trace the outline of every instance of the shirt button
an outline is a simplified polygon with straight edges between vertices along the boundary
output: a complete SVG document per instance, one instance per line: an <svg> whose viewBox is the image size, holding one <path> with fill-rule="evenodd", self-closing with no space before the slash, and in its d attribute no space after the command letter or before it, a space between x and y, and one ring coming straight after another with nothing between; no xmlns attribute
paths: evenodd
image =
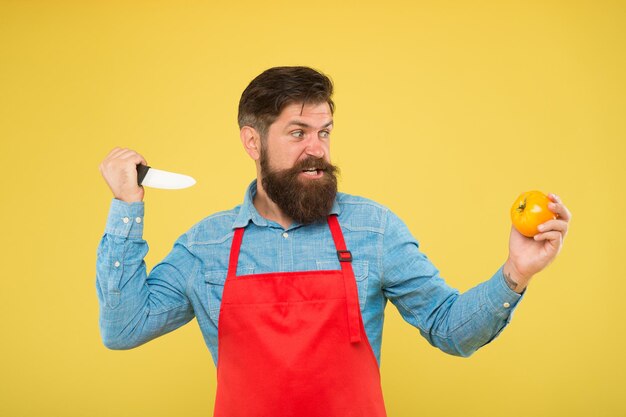
<svg viewBox="0 0 626 417"><path fill-rule="evenodd" d="M138 217L135 219L136 223L141 223L141 221L142 221L140 217Z"/></svg>
<svg viewBox="0 0 626 417"><path fill-rule="evenodd" d="M116 268L120 266L121 265L119 261L116 261L114 264L114 265Z"/></svg>
<svg viewBox="0 0 626 417"><path fill-rule="evenodd" d="M281 235L285 238L289 238L287 237L289 236L287 232L285 232Z"/></svg>
<svg viewBox="0 0 626 417"><path fill-rule="evenodd" d="M508 308L510 307L510 303L506 302L504 304L503 302L503 306L504 308Z"/></svg>
<svg viewBox="0 0 626 417"><path fill-rule="evenodd" d="M125 218L122 218L122 221L126 224L131 220L127 217L123 217Z"/></svg>

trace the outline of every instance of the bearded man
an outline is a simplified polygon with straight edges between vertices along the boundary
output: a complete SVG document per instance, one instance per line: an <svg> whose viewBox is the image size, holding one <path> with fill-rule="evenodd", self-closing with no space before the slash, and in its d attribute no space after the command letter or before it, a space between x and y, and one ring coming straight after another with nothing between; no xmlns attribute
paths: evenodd
<svg viewBox="0 0 626 417"><path fill-rule="evenodd" d="M104 344L111 349L130 349L182 326L195 316L217 368L217 388L214 415L221 417L287 416L308 417L385 416L379 369L384 307L391 300L405 320L417 328L430 343L448 354L468 356L495 338L507 324L531 277L548 265L558 253L567 232L570 213L557 196L551 194L551 209L559 218L546 222L541 233L530 239L511 229L508 258L491 278L462 294L446 284L402 221L387 208L368 199L337 192L337 168L330 163L330 142L334 110L332 82L326 75L307 67L279 67L266 70L252 81L242 94L239 106L240 137L245 150L255 162L258 175L246 191L243 204L205 218L180 237L169 254L147 274L143 260L148 248L143 238L143 187L137 185L137 164L148 164L138 152L120 147L112 150L99 167L114 195L105 232L99 247L97 265L97 292L100 305L100 328Z"/></svg>

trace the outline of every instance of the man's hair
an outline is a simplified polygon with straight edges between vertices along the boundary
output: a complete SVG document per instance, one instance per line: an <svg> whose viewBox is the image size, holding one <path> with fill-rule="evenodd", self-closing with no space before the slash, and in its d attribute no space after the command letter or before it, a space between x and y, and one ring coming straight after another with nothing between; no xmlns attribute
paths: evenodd
<svg viewBox="0 0 626 417"><path fill-rule="evenodd" d="M328 103L332 114L334 111L334 104L331 98L333 93L333 84L329 77L318 71L308 67L298 66L290 67L274 67L265 71L252 80L242 94L239 104L238 113L238 119L239 127L250 126L257 130L264 140L270 126L278 117L283 109L293 103L312 104Z"/></svg>

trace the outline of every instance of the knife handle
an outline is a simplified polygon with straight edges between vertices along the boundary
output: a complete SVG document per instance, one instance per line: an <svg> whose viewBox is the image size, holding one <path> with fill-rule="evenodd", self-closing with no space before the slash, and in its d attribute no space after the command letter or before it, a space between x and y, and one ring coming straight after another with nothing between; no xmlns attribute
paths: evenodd
<svg viewBox="0 0 626 417"><path fill-rule="evenodd" d="M135 167L137 167L137 181L139 186L140 186L148 171L151 167L146 165L140 164L139 164Z"/></svg>

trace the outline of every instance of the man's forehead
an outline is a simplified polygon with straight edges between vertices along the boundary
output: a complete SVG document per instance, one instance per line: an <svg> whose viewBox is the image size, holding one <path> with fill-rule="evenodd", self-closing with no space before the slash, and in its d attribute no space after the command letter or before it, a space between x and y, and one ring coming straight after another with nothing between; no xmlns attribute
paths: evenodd
<svg viewBox="0 0 626 417"><path fill-rule="evenodd" d="M279 116L278 119L282 121L289 121L299 119L313 118L317 120L322 119L332 120L332 115L328 103L324 102L324 103L311 104L307 103L303 105L302 103L293 103L284 107Z"/></svg>

